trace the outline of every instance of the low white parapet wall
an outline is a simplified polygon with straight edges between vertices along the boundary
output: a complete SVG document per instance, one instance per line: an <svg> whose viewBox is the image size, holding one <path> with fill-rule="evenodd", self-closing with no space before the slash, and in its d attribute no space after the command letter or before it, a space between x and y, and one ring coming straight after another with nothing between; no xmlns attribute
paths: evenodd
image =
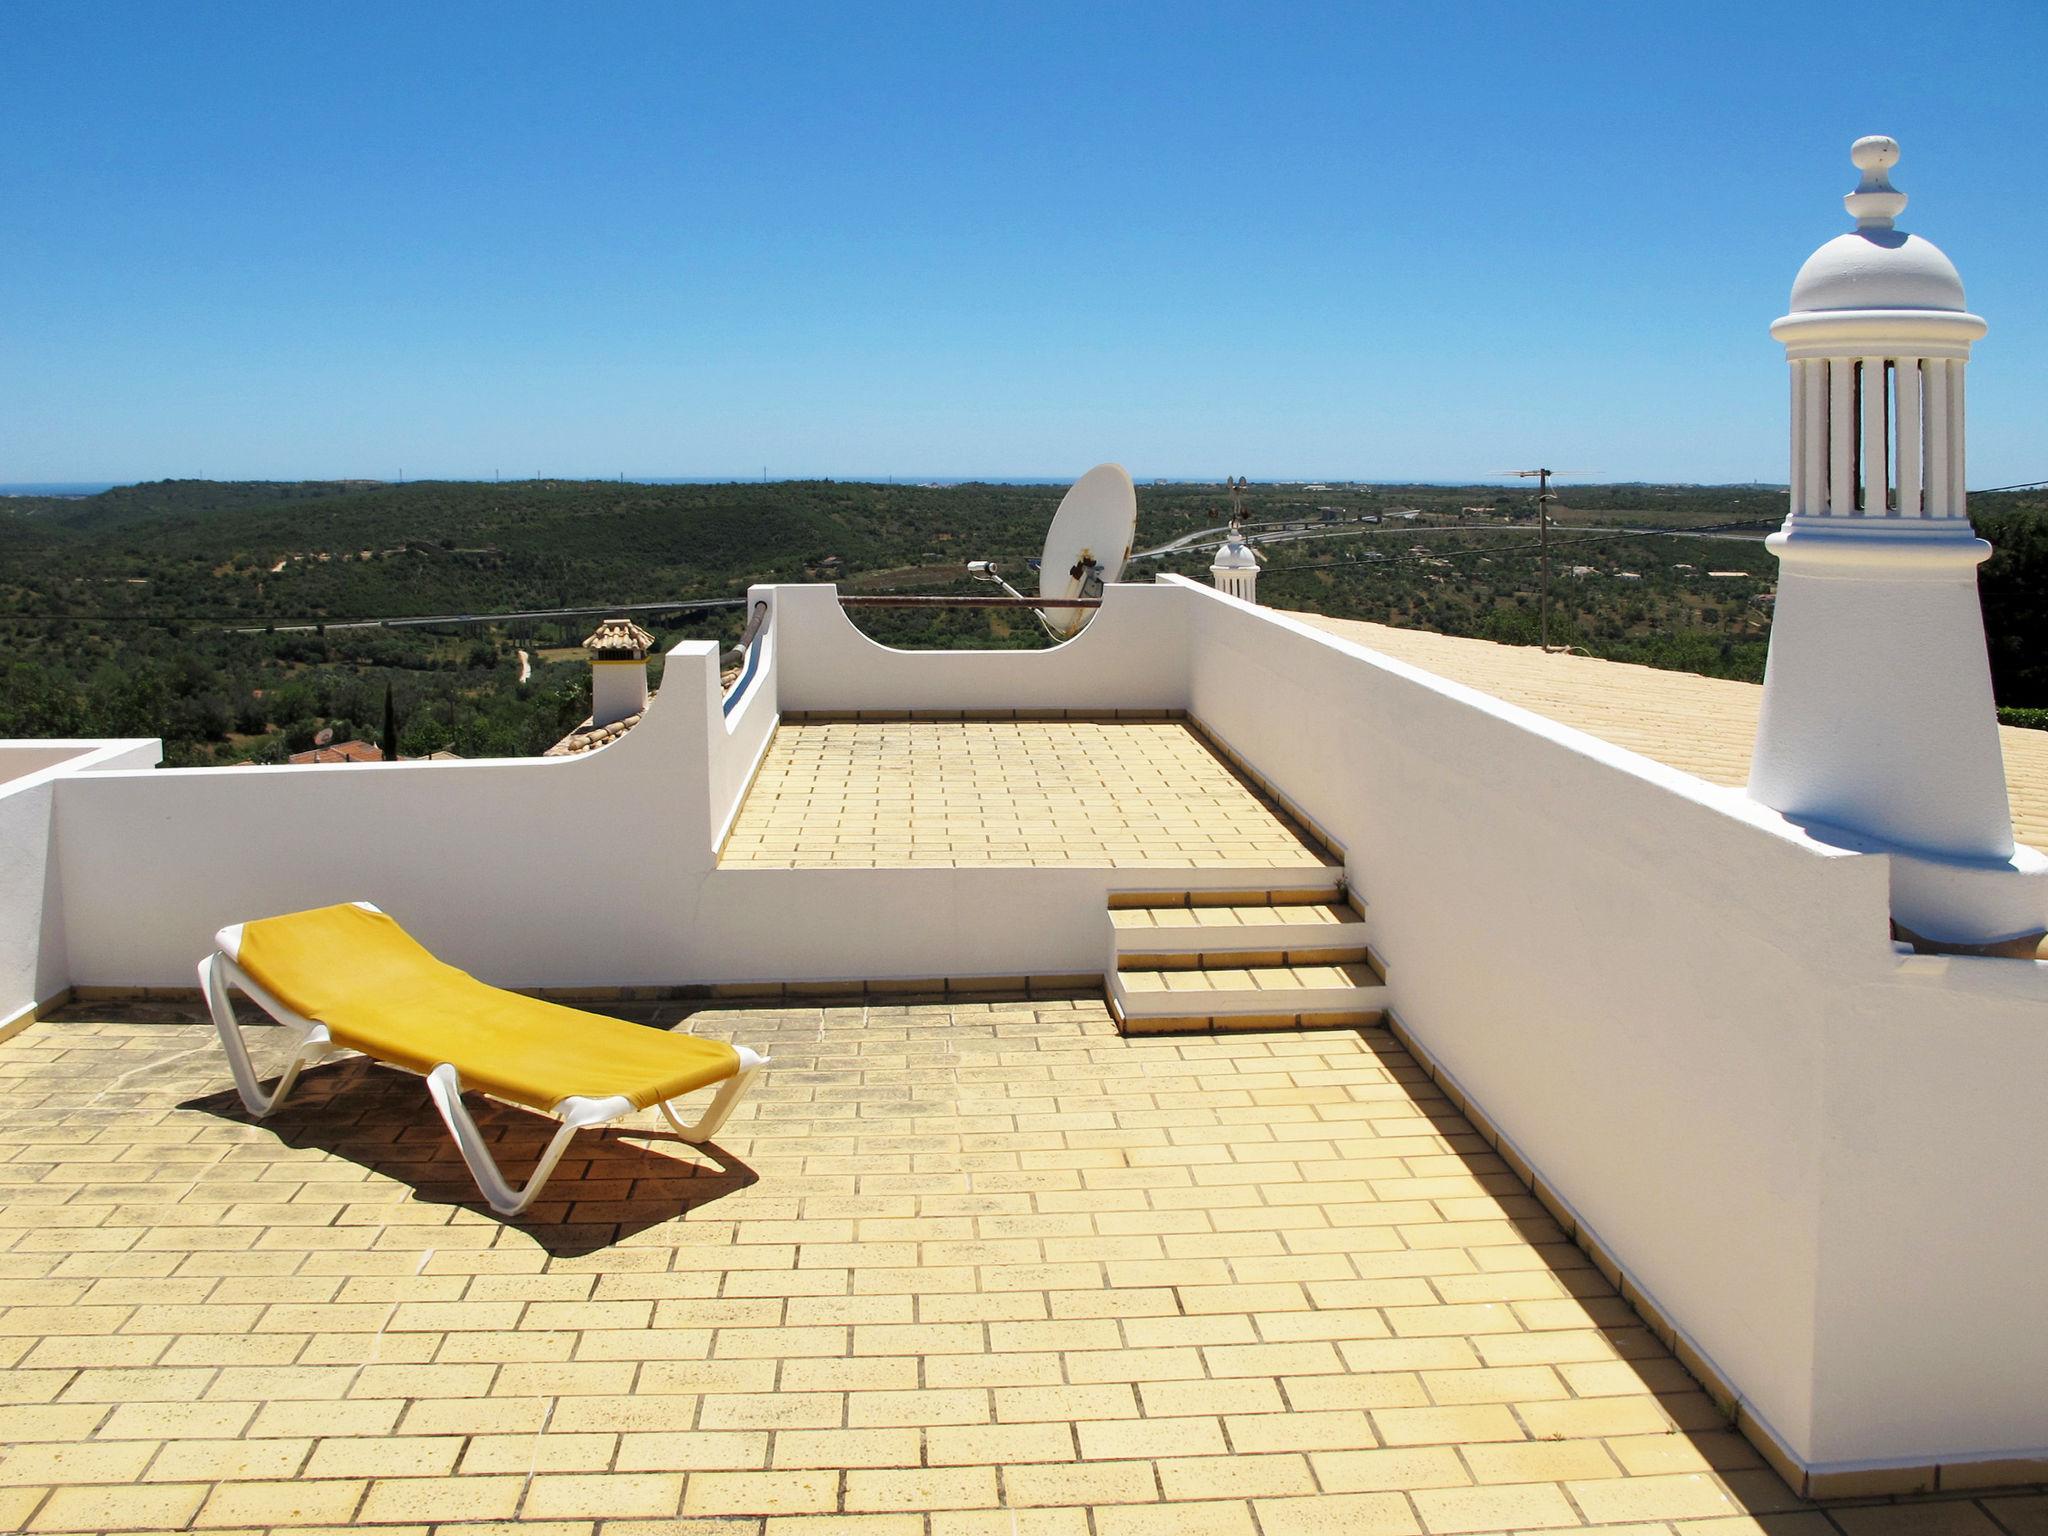
<svg viewBox="0 0 2048 1536"><path fill-rule="evenodd" d="M56 846L54 821L57 784L70 776L124 768L148 768L161 760L160 743L153 740L80 740L0 741L0 1040L32 1021L41 1007L63 996L72 984L68 938L63 923L62 862Z"/></svg>
<svg viewBox="0 0 2048 1536"><path fill-rule="evenodd" d="M215 928L256 915L354 899L374 900L401 916L423 941L480 974L510 984L567 986L674 982L696 956L684 938L693 886L712 870L717 836L739 800L774 726L772 661L729 717L721 712L716 645L686 641L667 654L664 690L638 726L610 746L575 757L94 773L61 779L53 823L64 874L61 920L74 984L186 985Z"/></svg>
<svg viewBox="0 0 2048 1536"><path fill-rule="evenodd" d="M1046 650L914 651L884 647L856 629L831 585L773 587L772 604L784 648L778 696L784 712L915 711L1186 709L1189 693L1189 654L1185 626L1191 607L1176 588L1131 584L1108 587L1103 607L1075 639Z"/></svg>
<svg viewBox="0 0 2048 1536"><path fill-rule="evenodd" d="M2048 1125L2039 1094L2048 1077L2048 964L1901 955L1890 942L1887 860L1822 845L1750 800L1276 614L1170 578L1190 595L1191 711L1337 836L1370 914L1402 1022L1742 1399L1745 1411L1800 1462L1821 1472L2048 1455Z"/></svg>
<svg viewBox="0 0 2048 1536"><path fill-rule="evenodd" d="M715 851L783 711L1188 710L1339 841L1372 920L1403 1026L1740 1400L1748 1423L1811 1469L1932 1465L2048 1452L2047 1122L2037 1101L2048 1072L2048 965L1906 956L1889 944L1887 860L1824 846L1751 801L1264 609L1170 578L1153 587L1117 586L1079 639L1047 652L897 652L857 636L829 587L756 588L771 611L745 692L723 709L711 645L679 645L645 720L614 745L570 759L151 771L155 743L16 744L16 776L0 757L0 1020L71 984L186 985L213 929L228 921L342 899L377 899L454 962L505 985L581 986L1035 974L1100 969L1104 895L1133 873L1090 869L719 869Z"/></svg>

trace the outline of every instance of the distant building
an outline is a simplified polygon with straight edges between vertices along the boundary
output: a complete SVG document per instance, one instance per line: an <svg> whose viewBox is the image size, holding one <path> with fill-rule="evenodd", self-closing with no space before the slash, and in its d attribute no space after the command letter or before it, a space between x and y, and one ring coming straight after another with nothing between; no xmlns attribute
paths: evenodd
<svg viewBox="0 0 2048 1536"><path fill-rule="evenodd" d="M380 747L374 743L355 739L349 741L318 746L306 751L291 754L286 761L292 765L373 762L385 761Z"/></svg>
<svg viewBox="0 0 2048 1536"><path fill-rule="evenodd" d="M374 743L357 739L320 746L290 755L286 763L294 765L384 762L381 747ZM436 751L422 758L401 754L396 760L402 762L413 762L431 760L461 760L457 753L445 749Z"/></svg>

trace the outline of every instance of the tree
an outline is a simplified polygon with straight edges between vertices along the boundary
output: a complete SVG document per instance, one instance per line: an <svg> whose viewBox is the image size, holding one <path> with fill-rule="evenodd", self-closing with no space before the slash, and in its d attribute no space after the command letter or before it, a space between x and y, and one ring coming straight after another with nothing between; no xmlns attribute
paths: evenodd
<svg viewBox="0 0 2048 1536"><path fill-rule="evenodd" d="M66 738L86 735L84 703L68 679L53 670L26 663L13 663L0 676L0 737Z"/></svg>
<svg viewBox="0 0 2048 1536"><path fill-rule="evenodd" d="M1979 587L1984 613L1995 697L2000 705L2011 707L2048 706L2048 522L2038 510L2017 509L1974 518L1979 532L1994 545L1995 554L1980 570Z"/></svg>

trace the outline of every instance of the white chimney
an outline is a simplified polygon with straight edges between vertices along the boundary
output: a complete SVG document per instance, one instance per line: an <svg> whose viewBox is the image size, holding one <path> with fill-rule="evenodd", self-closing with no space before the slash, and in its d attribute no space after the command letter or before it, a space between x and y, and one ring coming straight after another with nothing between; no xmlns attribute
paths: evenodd
<svg viewBox="0 0 2048 1536"><path fill-rule="evenodd" d="M603 727L644 712L648 699L647 656L654 637L625 617L605 619L583 643L592 655L592 726Z"/></svg>
<svg viewBox="0 0 2048 1536"><path fill-rule="evenodd" d="M1218 550L1211 571L1213 584L1218 591L1250 602L1256 602L1256 587L1259 570L1257 553L1246 543L1242 523L1233 519L1225 542Z"/></svg>
<svg viewBox="0 0 2048 1536"><path fill-rule="evenodd" d="M1887 179L1900 151L1889 137L1859 138L1851 156L1863 179L1844 200L1858 227L1823 245L1798 272L1788 313L1771 327L1791 361L1791 481L1789 517L1767 544L1782 562L1761 718L1749 782L1750 795L1818 833L1891 854L1893 919L1905 936L1947 947L2024 947L2048 919L2048 860L2015 846L1975 573L1992 549L1974 534L1964 508L1965 367L1986 322L1967 310L1959 274L1938 247L1893 227L1907 200Z"/></svg>

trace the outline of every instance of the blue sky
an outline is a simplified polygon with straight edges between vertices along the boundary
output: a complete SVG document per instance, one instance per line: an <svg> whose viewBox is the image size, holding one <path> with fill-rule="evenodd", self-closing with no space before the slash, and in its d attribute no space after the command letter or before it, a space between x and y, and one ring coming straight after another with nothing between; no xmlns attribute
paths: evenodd
<svg viewBox="0 0 2048 1536"><path fill-rule="evenodd" d="M2048 478L2048 213L2034 167L2048 5L1859 3L844 6L694 4L134 5L12 0L0 7L0 482L210 476L836 475L1066 475L1115 457L1141 476L1459 478L1544 461L1619 479L1784 479L1784 362L1767 332L1807 251L1847 227L1848 142L1869 131L1900 138L1907 226L1946 248L1991 327L1971 371L1971 485Z"/></svg>

